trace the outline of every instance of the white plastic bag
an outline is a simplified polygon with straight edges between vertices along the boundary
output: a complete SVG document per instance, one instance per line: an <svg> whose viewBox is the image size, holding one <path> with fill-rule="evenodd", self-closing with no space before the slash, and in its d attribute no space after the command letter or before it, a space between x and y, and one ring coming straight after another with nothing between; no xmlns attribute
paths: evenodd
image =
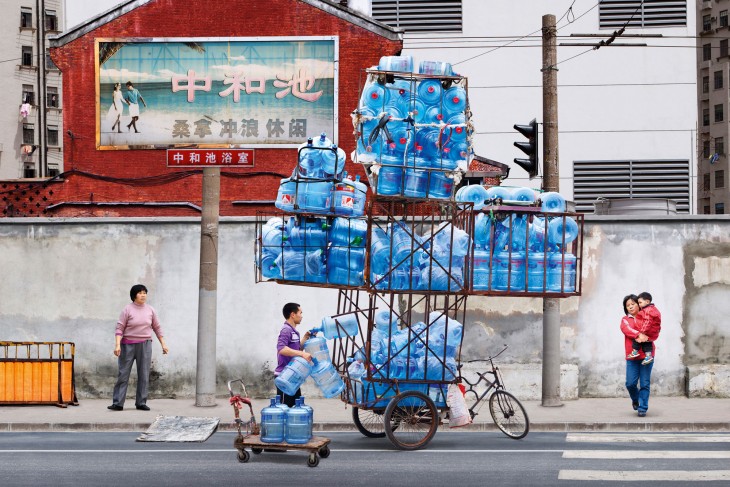
<svg viewBox="0 0 730 487"><path fill-rule="evenodd" d="M447 396L447 404L449 407L449 427L452 428L464 426L472 423L472 419L466 403L464 395L458 384L449 384Z"/></svg>

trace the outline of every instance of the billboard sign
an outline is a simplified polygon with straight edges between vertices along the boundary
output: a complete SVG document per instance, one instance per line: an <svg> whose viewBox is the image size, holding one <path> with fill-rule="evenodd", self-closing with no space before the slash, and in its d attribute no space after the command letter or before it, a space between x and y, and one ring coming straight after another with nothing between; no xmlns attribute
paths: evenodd
<svg viewBox="0 0 730 487"><path fill-rule="evenodd" d="M168 167L254 167L254 150L250 149L167 149L167 163Z"/></svg>
<svg viewBox="0 0 730 487"><path fill-rule="evenodd" d="M298 38L268 37L264 38L229 38L97 39L97 149L165 149L173 147L294 147L314 134L325 132L335 141L337 136L337 83L338 37L304 37Z"/></svg>

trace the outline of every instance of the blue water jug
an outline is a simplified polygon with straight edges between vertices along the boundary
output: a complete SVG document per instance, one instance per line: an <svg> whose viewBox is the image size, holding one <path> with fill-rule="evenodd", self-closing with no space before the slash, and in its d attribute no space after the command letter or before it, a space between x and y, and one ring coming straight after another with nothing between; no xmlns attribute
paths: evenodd
<svg viewBox="0 0 730 487"><path fill-rule="evenodd" d="M444 116L447 120L456 115L463 115L466 108L466 98L467 98L465 89L459 86L453 86L444 92L443 99L443 108Z"/></svg>
<svg viewBox="0 0 730 487"><path fill-rule="evenodd" d="M571 217L555 217L548 222L548 236L550 244L558 245L569 244L577 238L579 232L579 228L575 220Z"/></svg>
<svg viewBox="0 0 730 487"><path fill-rule="evenodd" d="M284 211L293 211L295 206L297 193L297 182L288 178L286 178L281 180L275 204L276 207Z"/></svg>
<svg viewBox="0 0 730 487"><path fill-rule="evenodd" d="M325 361L330 360L330 355L328 347L325 338L318 336L314 336L305 342L303 346L303 350L310 354L319 361Z"/></svg>
<svg viewBox="0 0 730 487"><path fill-rule="evenodd" d="M436 128L428 127L419 129L416 133L415 142L415 150L420 152L421 156L428 160L440 160L442 156L442 148L448 139L448 135ZM426 164L421 164L420 167L431 167L430 163Z"/></svg>
<svg viewBox="0 0 730 487"><path fill-rule="evenodd" d="M355 191L355 205L353 209L352 216L355 217L363 216L365 212L366 203L367 199L368 188L366 184L361 181L360 175L356 175L354 183Z"/></svg>
<svg viewBox="0 0 730 487"><path fill-rule="evenodd" d="M403 195L412 198L426 198L428 191L428 171L416 169L405 169L405 177Z"/></svg>
<svg viewBox="0 0 730 487"><path fill-rule="evenodd" d="M461 187L456 194L456 201L463 202L470 202L474 203L473 210L480 210L484 205L485 200L488 198L487 191L483 186L476 184L478 185L470 185Z"/></svg>
<svg viewBox="0 0 730 487"><path fill-rule="evenodd" d="M509 249L521 251L527 247L529 240L527 229L527 220L526 215L521 215L513 214L498 225L496 231L497 236L495 240L497 249Z"/></svg>
<svg viewBox="0 0 730 487"><path fill-rule="evenodd" d="M471 246L471 238L467 232L460 228L454 226L449 223L445 223L440 225L433 239L434 249L435 255L442 251L449 253L454 257L462 257L467 254Z"/></svg>
<svg viewBox="0 0 730 487"><path fill-rule="evenodd" d="M462 289L463 281L463 268L454 266L450 268L447 266L442 266L435 264L430 267L422 267L419 287L424 290L439 291L457 291Z"/></svg>
<svg viewBox="0 0 730 487"><path fill-rule="evenodd" d="M556 192L545 192L540 195L540 199L542 203L541 207L542 211L547 213L556 212L560 213L566 211L566 202L563 196Z"/></svg>
<svg viewBox="0 0 730 487"><path fill-rule="evenodd" d="M381 113L385 108L389 100L389 91L382 85L376 82L366 85L361 98L361 106L372 109L377 114Z"/></svg>
<svg viewBox="0 0 730 487"><path fill-rule="evenodd" d="M413 60L412 56L406 55L402 55L400 56L381 56L378 66L378 69L382 71L413 72Z"/></svg>
<svg viewBox="0 0 730 487"><path fill-rule="evenodd" d="M433 171L430 173L429 192L429 197L436 199L450 199L453 192L453 179L447 176L444 172L438 171Z"/></svg>
<svg viewBox="0 0 730 487"><path fill-rule="evenodd" d="M436 79L425 79L418 84L417 93L418 98L426 105L437 105L441 103L441 98L443 93L443 89L440 81Z"/></svg>
<svg viewBox="0 0 730 487"><path fill-rule="evenodd" d="M329 360L325 362L316 362L312 370L311 375L315 383L320 389L325 398L331 398L341 393L345 386L345 385L342 379L332 363Z"/></svg>
<svg viewBox="0 0 730 487"><path fill-rule="evenodd" d="M508 251L502 251L494 254L493 259L493 278L492 287L494 290L525 291L525 276L526 272L525 265L525 253L520 251L506 252Z"/></svg>
<svg viewBox="0 0 730 487"><path fill-rule="evenodd" d="M411 255L419 246L422 241L419 235L415 234L413 229L399 221L392 224L390 230L390 234L392 250L392 259L393 265L398 264ZM414 262L418 262L418 258L413 258Z"/></svg>
<svg viewBox="0 0 730 487"><path fill-rule="evenodd" d="M529 226L529 249L534 252L543 252L545 249L545 241L546 237L545 232L545 222L544 218L534 216Z"/></svg>
<svg viewBox="0 0 730 487"><path fill-rule="evenodd" d="M289 246L300 249L311 249L324 248L327 243L328 239L327 224L321 221L319 225L296 225L291 228L288 238L284 240L285 246Z"/></svg>
<svg viewBox="0 0 730 487"><path fill-rule="evenodd" d="M439 124L443 121L445 121L445 117L440 107L435 105L429 107L426 112L425 123L430 124Z"/></svg>
<svg viewBox="0 0 730 487"><path fill-rule="evenodd" d="M355 209L355 189L354 182L350 179L346 177L346 178L339 182L334 184L334 211L336 215L351 216Z"/></svg>
<svg viewBox="0 0 730 487"><path fill-rule="evenodd" d="M364 283L364 275L362 270L357 271L347 268L343 268L331 265L327 265L327 282L330 284L334 284L344 286L362 286Z"/></svg>
<svg viewBox="0 0 730 487"><path fill-rule="evenodd" d="M376 312L375 317L375 323L376 327L380 330L388 330L391 332L397 332L399 328L398 327L398 315L390 310L384 309Z"/></svg>
<svg viewBox="0 0 730 487"><path fill-rule="evenodd" d="M466 140L467 136L467 128L465 122L465 117L463 113L451 115L447 114L444 115L445 121L449 127L448 133L452 141L462 142Z"/></svg>
<svg viewBox="0 0 730 487"><path fill-rule="evenodd" d="M423 100L417 99L412 102L412 108L410 112L416 124L420 124L425 123L426 113L429 106L422 101Z"/></svg>
<svg viewBox="0 0 730 487"><path fill-rule="evenodd" d="M379 228L373 228L372 240L370 248L370 266L372 271L376 274L381 275L385 274L390 267L390 241L386 234Z"/></svg>
<svg viewBox="0 0 730 487"><path fill-rule="evenodd" d="M493 186L487 189L487 198L495 202L495 200L500 199L504 201L510 200L511 196L511 191L507 188L499 186Z"/></svg>
<svg viewBox="0 0 730 487"><path fill-rule="evenodd" d="M304 396L300 396L300 398L298 398L300 402L300 406L306 410L309 414L310 432L312 431L313 427L313 408L305 403L305 398Z"/></svg>
<svg viewBox="0 0 730 487"><path fill-rule="evenodd" d="M285 415L285 420L286 418L286 414L287 414L289 410L289 406L283 403L282 401L282 397L278 395L274 397L275 402L275 406L283 410Z"/></svg>
<svg viewBox="0 0 730 487"><path fill-rule="evenodd" d="M454 380L457 369L456 361L452 358L447 358L444 362L443 357L438 357L430 354L427 360L426 360L425 356L419 359L419 366L424 372L426 380L445 381L449 381Z"/></svg>
<svg viewBox="0 0 730 487"><path fill-rule="evenodd" d="M291 248L290 240L285 227L281 225L272 226L267 224L262 226L261 235L263 249L277 256L285 249Z"/></svg>
<svg viewBox="0 0 730 487"><path fill-rule="evenodd" d="M410 266L406 263L405 263L390 271L388 276L390 285L388 289L395 290L406 290L410 289Z"/></svg>
<svg viewBox="0 0 730 487"><path fill-rule="evenodd" d="M478 213L475 218L474 229L474 245L482 249L487 250L491 249L491 243L494 221L490 216L484 213Z"/></svg>
<svg viewBox="0 0 730 487"><path fill-rule="evenodd" d="M467 167L467 162L470 156L470 152L466 141L449 140L451 141L446 142L444 146L444 151L449 150L446 153L452 162L452 166L450 169L456 168L461 163L462 167Z"/></svg>
<svg viewBox="0 0 730 487"><path fill-rule="evenodd" d="M365 366L361 360L354 360L348 367L348 374L350 381L350 390L349 403L353 404L362 403L363 401L362 380L366 375Z"/></svg>
<svg viewBox="0 0 730 487"><path fill-rule="evenodd" d="M574 292L576 283L576 258L574 254L556 252L549 254L548 260L547 285L549 291L558 292Z"/></svg>
<svg viewBox="0 0 730 487"><path fill-rule="evenodd" d="M336 246L364 247L367 236L367 220L361 219L337 217L333 221L329 234L330 242Z"/></svg>
<svg viewBox="0 0 730 487"><path fill-rule="evenodd" d="M261 412L261 428L260 441L267 443L280 443L284 441L285 437L285 428L286 420L284 411L276 406L275 399L270 399L270 406L263 408Z"/></svg>
<svg viewBox="0 0 730 487"><path fill-rule="evenodd" d="M346 336L355 336L359 334L359 326L356 314L352 313L334 317L324 317L318 330L322 332L327 339L342 338Z"/></svg>
<svg viewBox="0 0 730 487"><path fill-rule="evenodd" d="M330 246L327 252L327 265L349 270L354 271L361 271L364 269L365 257L365 247L354 247Z"/></svg>
<svg viewBox="0 0 730 487"><path fill-rule="evenodd" d="M283 280L304 281L305 273L305 267L304 252L297 250L285 250L276 259L275 264L281 269Z"/></svg>
<svg viewBox="0 0 730 487"><path fill-rule="evenodd" d="M330 149L321 151L321 172L324 177L329 179L334 178L340 179L345 169L346 157L345 151L333 144Z"/></svg>
<svg viewBox="0 0 730 487"><path fill-rule="evenodd" d="M310 374L313 366L308 361L301 357L293 357L291 361L287 364L274 381L276 386L288 396L294 396L298 390Z"/></svg>
<svg viewBox="0 0 730 487"><path fill-rule="evenodd" d="M412 150L415 138L412 127L403 123L394 126L388 125L388 129L390 134L390 143L385 146L385 151L382 153L387 153L388 149L392 147L395 153L400 157L402 166L403 154Z"/></svg>
<svg viewBox="0 0 730 487"><path fill-rule="evenodd" d="M413 106L412 105L414 98L412 92L415 87L416 86L409 81L404 79L396 79L393 83L385 85L389 92L389 104L397 107L403 114L407 114L412 111Z"/></svg>
<svg viewBox="0 0 730 487"><path fill-rule="evenodd" d="M379 195L390 196L401 194L403 181L404 169L397 167L381 166L378 175L377 192Z"/></svg>
<svg viewBox="0 0 730 487"><path fill-rule="evenodd" d="M479 249L475 249L473 255L472 276L473 274L473 289L481 291L489 290L490 286L490 254L489 250Z"/></svg>
<svg viewBox="0 0 730 487"><path fill-rule="evenodd" d="M545 289L545 256L544 252L528 252L527 257L527 290L534 292L543 292Z"/></svg>
<svg viewBox="0 0 730 487"><path fill-rule="evenodd" d="M516 187L511 190L510 195L508 199L515 201L526 202L532 202L536 201L537 196L534 190L530 188L524 187Z"/></svg>
<svg viewBox="0 0 730 487"><path fill-rule="evenodd" d="M308 443L312 436L312 433L309 420L309 411L302 407L300 398L296 398L294 407L290 408L286 417L286 427L285 442L292 444L303 444Z"/></svg>
<svg viewBox="0 0 730 487"><path fill-rule="evenodd" d="M280 268L277 266L276 261L277 257L274 253L267 251L269 250L264 249L261 253L260 261L257 261L257 266L261 271L263 277L267 279L281 279L282 277Z"/></svg>
<svg viewBox="0 0 730 487"><path fill-rule="evenodd" d="M392 358L399 356L404 357L417 356L421 356L425 347L426 335L424 331L420 333L412 329L410 331L406 328L391 333L389 339L384 339L383 343L386 348L385 352L390 351L388 356Z"/></svg>
<svg viewBox="0 0 730 487"><path fill-rule="evenodd" d="M453 72L451 64L446 62L434 61L422 61L419 65L418 73L423 74L429 75L448 76L453 76Z"/></svg>
<svg viewBox="0 0 730 487"><path fill-rule="evenodd" d="M301 200L303 195L303 201L299 205L301 210L308 212L321 214L331 212L332 182L326 181L310 181L299 184L299 192L298 199Z"/></svg>
<svg viewBox="0 0 730 487"><path fill-rule="evenodd" d="M326 267L324 261L324 251L321 249L314 250L310 249L305 252L305 275L303 280L306 282L315 283L327 283L327 276Z"/></svg>

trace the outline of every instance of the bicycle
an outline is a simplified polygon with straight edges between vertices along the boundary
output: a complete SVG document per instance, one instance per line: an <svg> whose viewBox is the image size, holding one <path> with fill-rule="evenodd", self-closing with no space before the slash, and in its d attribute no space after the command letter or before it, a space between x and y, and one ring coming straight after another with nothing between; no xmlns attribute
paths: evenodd
<svg viewBox="0 0 730 487"><path fill-rule="evenodd" d="M462 381L469 385L464 395L471 393L476 399L469 409L472 420L477 414L485 397L492 391L488 401L491 415L496 426L509 437L515 439L521 439L529 433L529 419L525 409L518 399L513 395L505 390L504 384L498 367L494 366L494 360L507 349L507 344L499 353L486 359L492 369L484 372L476 372L479 378L473 383L462 376ZM486 382L487 388L480 395L476 388L482 381ZM466 363L478 362L483 360L471 360ZM493 375L494 379L487 378L487 374Z"/></svg>

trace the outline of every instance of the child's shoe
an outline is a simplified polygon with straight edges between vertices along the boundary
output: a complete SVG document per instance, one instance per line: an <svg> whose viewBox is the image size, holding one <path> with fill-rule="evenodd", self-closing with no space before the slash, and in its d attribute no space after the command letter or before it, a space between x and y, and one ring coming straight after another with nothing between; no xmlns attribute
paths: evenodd
<svg viewBox="0 0 730 487"><path fill-rule="evenodd" d="M641 365L646 365L652 363L654 359L653 358L650 354L647 354L645 358L641 363Z"/></svg>
<svg viewBox="0 0 730 487"><path fill-rule="evenodd" d="M632 352L625 358L629 359L633 359L639 357L639 354L637 350L632 350Z"/></svg>

